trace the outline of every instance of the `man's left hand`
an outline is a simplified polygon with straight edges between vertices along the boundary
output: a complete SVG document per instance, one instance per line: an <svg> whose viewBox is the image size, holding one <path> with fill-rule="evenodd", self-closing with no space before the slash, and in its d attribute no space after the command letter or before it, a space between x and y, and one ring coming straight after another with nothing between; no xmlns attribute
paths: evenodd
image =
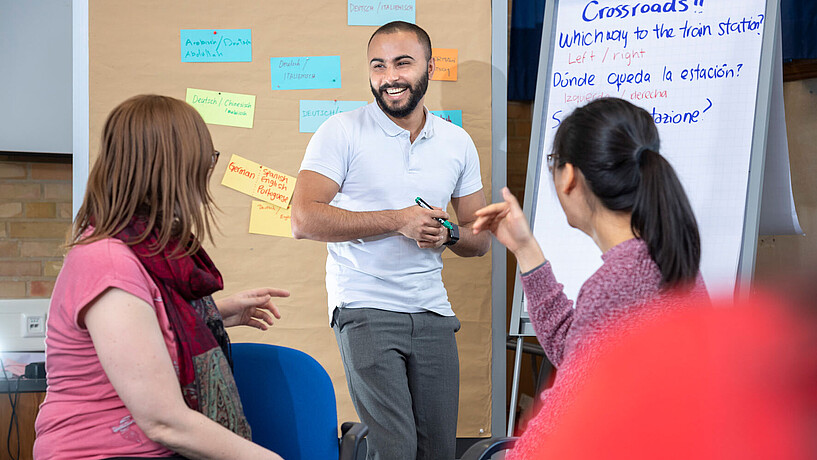
<svg viewBox="0 0 817 460"><path fill-rule="evenodd" d="M423 239L417 241L417 243L420 248L429 249L439 248L441 246L448 240L449 236L449 232L447 228L443 226L437 229L437 233L429 235L423 235Z"/></svg>

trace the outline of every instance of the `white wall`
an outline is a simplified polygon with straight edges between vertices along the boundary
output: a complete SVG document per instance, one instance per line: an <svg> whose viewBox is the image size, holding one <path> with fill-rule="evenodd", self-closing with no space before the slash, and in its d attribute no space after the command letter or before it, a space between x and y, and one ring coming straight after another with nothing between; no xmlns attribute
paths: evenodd
<svg viewBox="0 0 817 460"><path fill-rule="evenodd" d="M71 0L0 0L0 86L3 110L0 110L0 151L54 153L70 153L72 149L72 19Z"/></svg>
<svg viewBox="0 0 817 460"><path fill-rule="evenodd" d="M0 303L0 352L44 351L45 325L49 303L49 299L30 299L10 300L2 299ZM33 329L27 332L29 328ZM36 324L36 328L32 327Z"/></svg>

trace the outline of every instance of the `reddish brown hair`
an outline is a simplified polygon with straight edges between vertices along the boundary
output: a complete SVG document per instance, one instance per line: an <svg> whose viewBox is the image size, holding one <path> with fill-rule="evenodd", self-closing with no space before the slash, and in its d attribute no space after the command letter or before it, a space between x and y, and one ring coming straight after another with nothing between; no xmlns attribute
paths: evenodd
<svg viewBox="0 0 817 460"><path fill-rule="evenodd" d="M159 253L173 238L179 241L177 255L194 253L200 246L200 239L208 238L212 241L210 228L214 207L208 186L214 151L212 140L206 125L198 112L185 102L169 97L154 95L139 95L124 101L110 113L105 123L99 155L91 170L83 203L77 214L68 246L88 243L113 236L122 231L137 213L148 221L146 231L130 244L143 242L150 232L158 227L158 244L150 250Z"/></svg>

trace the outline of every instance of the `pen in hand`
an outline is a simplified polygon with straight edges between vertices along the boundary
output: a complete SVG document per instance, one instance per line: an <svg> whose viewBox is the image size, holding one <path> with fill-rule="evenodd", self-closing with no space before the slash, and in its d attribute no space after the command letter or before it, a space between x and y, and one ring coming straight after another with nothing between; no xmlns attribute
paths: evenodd
<svg viewBox="0 0 817 460"><path fill-rule="evenodd" d="M415 200L416 204L421 207L427 209L432 210L433 208L420 197L416 197ZM435 218L438 222L446 228L450 230L452 229L452 224L448 221L444 219L440 218Z"/></svg>

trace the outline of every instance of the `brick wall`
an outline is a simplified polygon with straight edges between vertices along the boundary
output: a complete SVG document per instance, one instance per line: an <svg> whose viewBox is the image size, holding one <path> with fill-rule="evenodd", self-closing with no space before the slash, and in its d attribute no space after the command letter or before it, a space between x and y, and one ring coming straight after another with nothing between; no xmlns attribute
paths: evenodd
<svg viewBox="0 0 817 460"><path fill-rule="evenodd" d="M524 207L524 196L531 131L533 102L517 101L508 101L507 114L507 186L517 199ZM507 295L508 315L510 319L510 309L512 302L516 261L512 253L508 250L507 275Z"/></svg>
<svg viewBox="0 0 817 460"><path fill-rule="evenodd" d="M72 220L72 167L70 163L20 159L0 156L0 298L26 298L49 297L62 264L64 252L62 248Z"/></svg>
<svg viewBox="0 0 817 460"><path fill-rule="evenodd" d="M532 121L533 101L509 101L507 109L507 186L523 206L524 199ZM528 395L527 401L531 401L535 391L534 376L529 359L526 355L522 362L519 385L520 395ZM508 250L506 279L507 293L507 320L509 325L512 304L515 279L516 261L512 253ZM510 392L512 385L515 352L510 350L506 353L507 397L506 403L510 405ZM517 419L518 426L524 426L526 419L533 413L524 401L520 404L523 411ZM527 337L525 341L531 343L537 343L535 337Z"/></svg>
<svg viewBox="0 0 817 460"><path fill-rule="evenodd" d="M521 203L523 198L527 171L527 165L531 132L533 101L509 101L507 109L507 179L508 187Z"/></svg>

